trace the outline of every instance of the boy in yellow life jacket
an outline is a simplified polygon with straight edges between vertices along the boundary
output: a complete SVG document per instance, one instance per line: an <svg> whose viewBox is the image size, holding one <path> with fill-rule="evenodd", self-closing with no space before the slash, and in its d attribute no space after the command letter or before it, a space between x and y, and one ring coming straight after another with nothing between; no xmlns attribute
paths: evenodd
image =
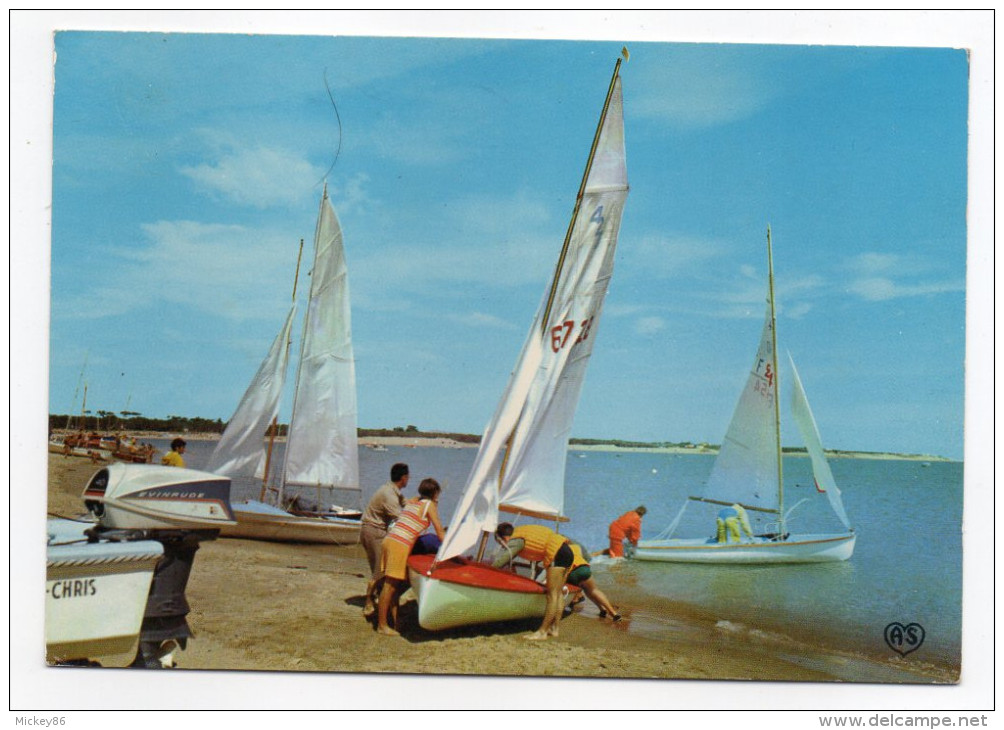
<svg viewBox="0 0 1004 730"><path fill-rule="evenodd" d="M558 624L562 611L561 591L575 558L567 538L541 525L526 525L514 528L512 524L503 521L496 529L496 536L507 549L495 562L499 568L517 555L531 562L540 562L545 568L546 607L542 624L537 631L524 637L530 640L543 640L558 636Z"/></svg>

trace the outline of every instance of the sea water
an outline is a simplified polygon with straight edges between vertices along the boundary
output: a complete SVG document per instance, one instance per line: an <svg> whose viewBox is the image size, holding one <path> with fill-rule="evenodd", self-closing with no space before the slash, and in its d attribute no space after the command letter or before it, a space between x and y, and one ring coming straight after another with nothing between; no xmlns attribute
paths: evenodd
<svg viewBox="0 0 1004 730"><path fill-rule="evenodd" d="M899 659L885 641L885 629L890 623L919 624L924 629L924 644L906 659L957 673L960 664L961 638L963 464L957 462L837 458L829 461L857 538L854 556L846 562L796 565L706 565L627 561L593 563L596 580L618 606L635 600L649 608L635 610L630 630L657 633L667 628L654 608L662 600L688 604L713 617L724 630L755 630L809 645L823 646L873 658ZM629 509L643 504L649 509L643 521L643 538L654 538L670 524L689 495L698 495L715 459L710 455L575 450L569 450L566 474L566 513L571 521L561 529L596 552L607 546L607 524ZM414 493L422 477L433 476L444 486L439 508L445 524L453 513L476 453L475 449L391 446L384 452L360 446L362 504L388 479L391 465L399 460L410 464L411 476L408 492ZM786 508L794 507L788 527L793 533L841 530L825 498L814 489L808 458L788 455L784 460ZM215 443L189 440L185 459L192 468L204 466ZM711 536L715 524L695 523L689 508L677 531L678 536ZM232 499L257 498L257 487L235 484ZM278 444L274 457L281 460L282 444ZM168 441L153 441L163 451Z"/></svg>

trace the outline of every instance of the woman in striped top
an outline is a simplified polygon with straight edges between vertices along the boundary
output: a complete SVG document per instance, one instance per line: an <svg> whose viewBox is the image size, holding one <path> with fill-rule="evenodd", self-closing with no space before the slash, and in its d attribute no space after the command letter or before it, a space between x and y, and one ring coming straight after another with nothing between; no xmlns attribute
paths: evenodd
<svg viewBox="0 0 1004 730"><path fill-rule="evenodd" d="M384 579L379 601L377 630L380 634L394 636L400 633L388 625L388 618L396 624L397 610L402 587L407 575L407 560L418 537L432 524L438 537L441 541L445 533L439 518L438 503L441 487L435 479L427 478L420 483L417 497L407 500L397 520L389 530L382 546L381 567Z"/></svg>

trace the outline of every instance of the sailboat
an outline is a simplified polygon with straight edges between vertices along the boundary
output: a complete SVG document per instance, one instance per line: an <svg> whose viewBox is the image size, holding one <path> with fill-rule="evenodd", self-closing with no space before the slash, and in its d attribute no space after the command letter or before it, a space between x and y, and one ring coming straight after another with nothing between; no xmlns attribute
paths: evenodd
<svg viewBox="0 0 1004 730"><path fill-rule="evenodd" d="M830 562L848 560L853 553L856 537L842 504L841 495L825 457L817 427L793 360L789 357L792 374L792 412L810 457L817 491L825 494L833 511L846 531L837 533L791 533L788 526L790 514L804 499L786 511L783 485L774 286L770 232L768 227L767 238L768 262L768 290L767 311L756 356L702 495L689 497L672 523L657 539L639 541L633 559L649 561L750 564ZM743 537L738 541L719 542L718 538L673 538L689 503L702 504L705 523L714 527L717 510L738 504L752 517L751 537Z"/></svg>
<svg viewBox="0 0 1004 730"><path fill-rule="evenodd" d="M335 490L351 494L360 503L355 376L350 323L349 294L342 231L324 185L318 216L309 301L304 318L292 413L282 462L268 487L276 423L289 359L290 339L296 309L295 299L284 323L211 456L206 470L235 478L257 478L262 480L261 498L232 504L237 525L223 528L222 536L290 542L352 544L359 541L361 511L331 504L330 496Z"/></svg>
<svg viewBox="0 0 1004 730"><path fill-rule="evenodd" d="M628 189L625 159L622 96L618 59L609 87L571 219L550 287L546 290L502 398L485 431L463 493L436 555L413 555L409 560L409 579L417 596L419 625L431 631L473 624L542 617L547 603L543 586L530 577L494 568L482 562L489 537L493 536L501 513L553 523L556 527L564 522L564 481L569 435L589 359L594 346L602 305L612 273L619 225Z"/></svg>

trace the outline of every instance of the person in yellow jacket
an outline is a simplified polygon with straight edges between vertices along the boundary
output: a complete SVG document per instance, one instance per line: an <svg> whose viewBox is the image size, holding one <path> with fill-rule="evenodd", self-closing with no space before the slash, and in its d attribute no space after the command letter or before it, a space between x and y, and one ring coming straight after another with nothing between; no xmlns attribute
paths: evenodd
<svg viewBox="0 0 1004 730"><path fill-rule="evenodd" d="M546 607L542 623L538 630L523 637L530 640L543 640L558 636L558 625L562 612L561 592L575 557L569 544L569 539L542 525L527 525L516 527L504 521L497 526L496 536L505 549L495 561L495 567L501 567L517 556L543 565L545 572Z"/></svg>
<svg viewBox="0 0 1004 730"><path fill-rule="evenodd" d="M163 465L184 468L186 463L182 457L186 449L186 441L180 438L175 438L171 443L171 450L162 458L161 462Z"/></svg>
<svg viewBox="0 0 1004 730"><path fill-rule="evenodd" d="M740 504L733 504L732 506L721 509L716 517L717 539L718 543L735 542L741 542L740 530L749 539L753 538L752 532L746 511Z"/></svg>

